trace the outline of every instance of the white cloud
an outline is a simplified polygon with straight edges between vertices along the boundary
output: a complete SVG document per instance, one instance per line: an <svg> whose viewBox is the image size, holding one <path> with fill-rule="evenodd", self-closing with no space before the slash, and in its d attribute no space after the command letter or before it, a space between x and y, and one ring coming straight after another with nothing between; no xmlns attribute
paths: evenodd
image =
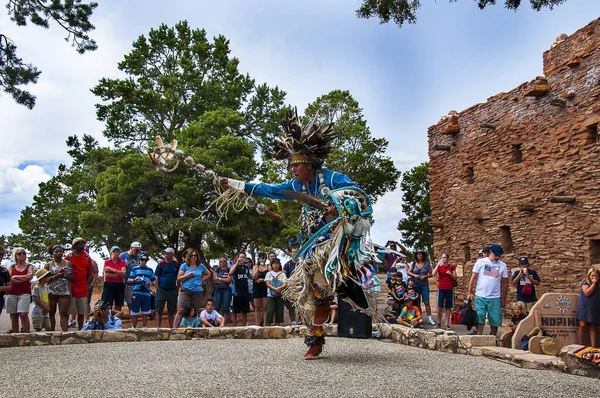
<svg viewBox="0 0 600 398"><path fill-rule="evenodd" d="M69 162L65 141L68 135L88 133L105 143L101 133L104 125L96 120L94 106L98 100L89 90L100 78L121 76L116 65L130 49L133 41L163 23L172 26L181 19L187 18L192 28L206 28L209 38L221 33L231 41L232 55L240 59L240 69L261 83L277 85L288 93L287 101L301 109L321 95L335 89L348 90L359 102L374 136L389 139L388 153L398 168L405 171L427 160L427 129L451 109L462 110L501 91L507 91L542 72L542 52L547 50L558 32L572 33L600 13L600 2L593 0L570 1L552 11L533 12L525 3L518 12L507 11L500 5L479 11L473 2L422 2L417 24L398 28L392 24L380 25L377 20L356 20L354 10L360 3L345 0L284 2L278 0L199 2L169 2L142 0L123 1L102 1L92 19L97 29L91 33L100 46L97 51L80 55L64 41L65 33L55 25L47 30L35 27L16 27L4 13L0 13L2 31L14 40L23 59L36 65L43 71L38 84L29 88L38 96L37 106L31 111L15 104L9 96L0 92L3 146L8 149L0 160L0 185L3 208L10 202L11 216L5 211L0 222L0 234L14 231L19 210L31 202L37 183L55 173L55 169L41 170L32 166ZM401 194L398 190L380 199L375 208L374 241L379 242L400 238L396 228L400 215ZM23 170L17 169L20 164L30 164Z"/></svg>

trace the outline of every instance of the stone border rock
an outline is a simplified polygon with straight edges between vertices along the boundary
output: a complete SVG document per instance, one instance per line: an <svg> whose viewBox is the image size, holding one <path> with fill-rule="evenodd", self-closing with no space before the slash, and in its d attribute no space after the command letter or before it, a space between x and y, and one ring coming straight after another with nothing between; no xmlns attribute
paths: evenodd
<svg viewBox="0 0 600 398"><path fill-rule="evenodd" d="M429 330L413 329L398 325L387 325L383 324L377 328L382 337L397 343L416 347L453 353L488 357L529 369L557 371L589 377L600 378L600 369L583 363L572 354L583 346L577 345L569 345L562 348L558 357L546 355L534 354L528 351L500 347L496 347L496 337L487 335L464 335L458 336L455 332L438 329Z"/></svg>
<svg viewBox="0 0 600 398"><path fill-rule="evenodd" d="M600 378L600 369L582 363L572 353L582 346L574 345L564 346L558 357L533 354L527 351L496 347L496 340L494 336L463 335L459 337L455 332L438 329L414 329L398 325L380 324L373 324L373 331L382 338L395 343L444 352L489 357L527 368L559 371L583 376ZM45 332L0 334L0 348L13 347L55 345L100 343L108 342L165 341L204 339L279 339L303 337L307 332L307 326L276 326L270 327L249 326L239 327L174 329L164 328L79 331L67 332ZM337 325L326 324L324 327L326 335L333 337L337 335Z"/></svg>

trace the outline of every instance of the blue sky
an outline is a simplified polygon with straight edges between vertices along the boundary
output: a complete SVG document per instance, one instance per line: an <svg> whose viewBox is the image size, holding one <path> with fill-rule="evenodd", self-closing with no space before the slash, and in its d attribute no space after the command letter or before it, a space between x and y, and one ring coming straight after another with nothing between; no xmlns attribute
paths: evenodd
<svg viewBox="0 0 600 398"><path fill-rule="evenodd" d="M188 1L128 0L102 0L92 20L97 29L92 33L100 48L94 52L79 56L64 40L65 33L54 25L49 31L36 27L15 27L4 13L0 17L3 32L15 41L21 58L36 65L43 71L39 83L30 89L38 98L36 107L31 111L17 105L6 95L0 94L1 129L6 151L0 160L0 234L17 233L19 212L32 202L38 184L55 174L58 164L69 161L65 141L68 135L92 134L102 142L102 124L96 120L94 104L99 101L89 91L101 77L120 77L117 64L130 49L132 41L163 23L170 25L187 18L192 28L205 28L210 37L223 33L231 42L232 55L240 59L240 68L258 82L280 87L288 93L287 102L301 109L321 95L335 89L349 90L360 104L373 135L390 141L387 153L403 172L427 159L427 129L451 110L462 110L542 74L542 53L549 49L558 33L570 34L600 16L600 0L570 0L551 11L534 12L526 0L518 13L496 6L480 11L473 0L463 0L450 4L446 0L424 1L417 15L417 24L399 28L394 24L380 25L377 20L362 20L354 17L360 0L311 0L295 1L255 0ZM401 238L395 227L402 214L400 209L402 193L398 189L379 200L375 208L375 224L371 232L375 242Z"/></svg>

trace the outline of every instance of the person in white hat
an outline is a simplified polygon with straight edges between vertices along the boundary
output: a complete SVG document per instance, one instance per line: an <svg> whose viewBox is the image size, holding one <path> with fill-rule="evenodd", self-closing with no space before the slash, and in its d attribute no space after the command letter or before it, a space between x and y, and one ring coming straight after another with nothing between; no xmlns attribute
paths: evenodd
<svg viewBox="0 0 600 398"><path fill-rule="evenodd" d="M139 256L142 250L142 245L139 241L135 241L131 243L130 248L127 252L122 252L119 257L125 261L127 265L124 280L124 284L127 283L127 276L130 274L134 267L138 266L140 263ZM124 298L130 311L131 309L131 303L132 285L126 285L125 286Z"/></svg>

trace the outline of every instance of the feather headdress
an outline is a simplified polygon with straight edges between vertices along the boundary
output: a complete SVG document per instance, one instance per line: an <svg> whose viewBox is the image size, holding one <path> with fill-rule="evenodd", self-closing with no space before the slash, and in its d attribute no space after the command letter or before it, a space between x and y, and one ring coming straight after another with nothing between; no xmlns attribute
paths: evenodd
<svg viewBox="0 0 600 398"><path fill-rule="evenodd" d="M336 137L333 131L333 123L321 126L316 123L318 113L314 115L310 123L306 127L302 127L296 112L295 116L290 117L282 122L284 130L279 133L274 142L273 158L277 160L283 160L288 159L290 165L300 163L323 163L333 150L333 142Z"/></svg>

